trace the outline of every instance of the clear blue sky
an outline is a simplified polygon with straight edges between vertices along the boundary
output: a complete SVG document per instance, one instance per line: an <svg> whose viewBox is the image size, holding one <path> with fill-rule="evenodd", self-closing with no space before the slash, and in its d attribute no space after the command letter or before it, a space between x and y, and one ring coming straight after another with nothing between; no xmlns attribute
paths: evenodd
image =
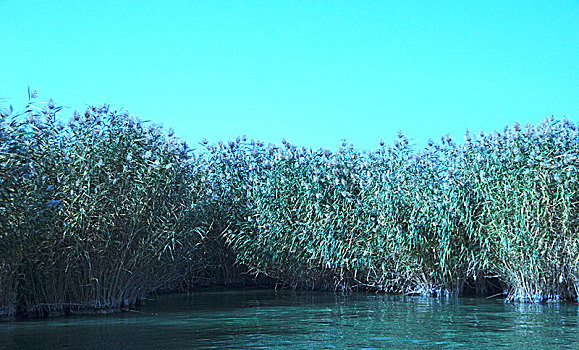
<svg viewBox="0 0 579 350"><path fill-rule="evenodd" d="M175 129L177 135L195 145L205 136L211 141L228 140L242 134L269 142L280 142L283 137L300 146L336 148L344 136L359 148L374 149L382 137L388 144L400 128L419 145L449 132L462 141L465 129L493 131L515 121L537 123L549 114L579 121L579 0L536 1L238 1L156 1L138 0L64 1L0 0L0 97L19 110L26 103L28 86L40 90L40 101L53 97L57 103L81 110L87 105L107 103Z"/></svg>

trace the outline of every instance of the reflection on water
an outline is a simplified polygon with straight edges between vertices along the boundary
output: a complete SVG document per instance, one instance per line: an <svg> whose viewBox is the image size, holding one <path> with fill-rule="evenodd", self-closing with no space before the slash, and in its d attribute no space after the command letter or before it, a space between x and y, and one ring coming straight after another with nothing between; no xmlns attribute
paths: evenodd
<svg viewBox="0 0 579 350"><path fill-rule="evenodd" d="M501 300L471 299L442 299L364 294L341 295L328 292L257 290L217 291L201 291L188 295L165 295L152 300L135 312L109 315L64 317L51 319L0 323L0 349L146 349L356 349L493 348L500 347L530 349L579 348L579 316L577 304L506 304Z"/></svg>

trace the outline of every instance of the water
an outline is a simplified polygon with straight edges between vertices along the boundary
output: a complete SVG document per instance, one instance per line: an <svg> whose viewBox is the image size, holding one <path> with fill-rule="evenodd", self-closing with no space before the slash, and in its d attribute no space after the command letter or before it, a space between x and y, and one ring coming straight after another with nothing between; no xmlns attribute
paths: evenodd
<svg viewBox="0 0 579 350"><path fill-rule="evenodd" d="M435 348L494 349L498 348L539 349L579 348L579 309L577 304L570 303L533 305L525 304L506 304L501 300L471 299L442 299L364 294L343 295L326 292L263 290L202 291L187 295L164 295L149 301L135 312L107 315L76 316L39 320L0 323L0 349L280 349L422 349Z"/></svg>

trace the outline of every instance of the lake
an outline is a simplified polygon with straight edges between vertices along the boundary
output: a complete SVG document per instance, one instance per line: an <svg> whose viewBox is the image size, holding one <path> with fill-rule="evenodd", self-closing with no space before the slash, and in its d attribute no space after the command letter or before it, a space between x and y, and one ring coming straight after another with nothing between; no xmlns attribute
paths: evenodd
<svg viewBox="0 0 579 350"><path fill-rule="evenodd" d="M105 315L70 316L47 319L0 323L0 349L284 349L422 349L435 348L494 349L499 348L534 349L579 348L579 306L574 303L529 304L507 303L500 299L458 298L445 299L358 293L346 295L330 292L261 289L217 290L198 290L190 294L176 294L153 297L135 311Z"/></svg>

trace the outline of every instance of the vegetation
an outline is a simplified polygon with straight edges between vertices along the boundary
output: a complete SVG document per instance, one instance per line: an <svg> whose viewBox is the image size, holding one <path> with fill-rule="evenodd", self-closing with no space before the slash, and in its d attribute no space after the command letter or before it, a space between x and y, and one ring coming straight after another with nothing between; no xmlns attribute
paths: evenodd
<svg viewBox="0 0 579 350"><path fill-rule="evenodd" d="M470 288L488 294L489 281L499 281L509 300L532 301L576 299L579 293L579 200L578 196L579 130L571 121L547 119L537 126L511 126L500 132L467 137L460 145L448 136L420 151L413 148L402 132L391 147L382 143L376 151L359 151L345 141L336 152L299 148L284 141L281 147L242 138L226 143L203 143L205 150L196 152L159 126L137 120L125 112L111 111L107 106L91 107L83 114L76 113L66 126L56 117L60 109L51 101L43 106L32 101L21 114L4 109L0 118L0 315L40 316L57 313L120 309L132 305L152 291L209 283L241 282L240 273L267 277L292 287L353 289L361 288L392 293L458 296Z"/></svg>
<svg viewBox="0 0 579 350"><path fill-rule="evenodd" d="M43 109L29 103L23 115L3 116L0 122L0 172L0 304L2 313L32 316L91 310L114 310L134 304L138 298L158 289L174 288L185 279L203 278L206 271L199 266L201 259L210 264L213 259L205 259L205 247L213 245L219 238L211 234L204 215L211 208L205 208L207 184L200 180L206 168L204 161L195 159L186 145L154 125L146 126L125 113L109 111L108 107L90 108L82 115L76 113L66 127L55 117L60 108L49 102Z"/></svg>
<svg viewBox="0 0 579 350"><path fill-rule="evenodd" d="M345 142L337 152L300 149L285 142L283 147L240 141L207 147L211 153L218 185L233 201L226 205L231 208L231 228L225 236L241 262L257 273L265 274L294 286L350 289L360 287L389 292L430 295L461 295L467 287L485 294L490 279L498 279L507 290L509 300L536 301L577 298L579 259L577 157L579 149L577 129L571 122L548 119L536 127L528 126L524 132L517 124L501 133L482 134L474 141L467 132L465 144L459 146L448 136L420 151L413 150L402 133L392 147L381 146L376 152L359 152Z"/></svg>

